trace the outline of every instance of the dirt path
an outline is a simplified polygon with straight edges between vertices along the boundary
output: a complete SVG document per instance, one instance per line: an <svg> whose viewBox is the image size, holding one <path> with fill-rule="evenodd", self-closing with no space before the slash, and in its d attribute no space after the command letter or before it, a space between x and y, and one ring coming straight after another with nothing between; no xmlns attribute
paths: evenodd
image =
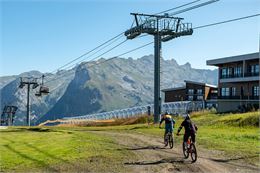
<svg viewBox="0 0 260 173"><path fill-rule="evenodd" d="M113 132L97 131L93 133L103 134L107 136L110 136L116 140L118 144L119 144L128 150L132 151L135 155L134 159L130 159L121 164L123 164L132 170L132 172L164 172L203 172L207 173L212 172L234 172L238 173L253 172L258 172L259 168L249 165L242 164L240 159L234 159L216 158L215 153L208 150L203 149L199 149L198 154L198 159L196 163L192 163L190 158L185 160L182 153L181 146L177 146L175 145L173 149L165 148L163 146L162 139L150 136L140 133Z"/></svg>

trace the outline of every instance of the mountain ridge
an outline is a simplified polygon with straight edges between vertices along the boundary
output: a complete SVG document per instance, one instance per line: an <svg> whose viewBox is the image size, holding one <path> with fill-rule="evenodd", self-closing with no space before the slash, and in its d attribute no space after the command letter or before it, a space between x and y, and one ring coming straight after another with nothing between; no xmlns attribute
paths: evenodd
<svg viewBox="0 0 260 173"><path fill-rule="evenodd" d="M31 100L32 116L35 121L41 122L46 120L91 113L109 111L123 108L147 104L153 102L153 77L154 59L152 55L147 55L137 59L130 58L117 58L104 62L105 59L98 60L80 64L76 67L67 71L60 71L54 74L48 74L46 85L47 83L50 87L51 93L47 96L40 98L36 98L31 94ZM184 85L184 80L193 80L213 84L217 84L217 70L212 70L196 69L192 68L190 63L180 65L173 59L168 60L162 60L161 89L176 87ZM3 108L3 103L12 102L18 106L19 110L17 114L17 122L23 122L25 114L26 89L14 90L19 84L19 77L29 72L16 76L16 78L12 77L11 82L5 82L5 84L0 90L1 97L4 94L1 98L1 108ZM34 75L42 76L42 73L33 71ZM2 83L2 77L0 77L0 85ZM62 76L63 73L70 74ZM36 93L33 90L32 94Z"/></svg>

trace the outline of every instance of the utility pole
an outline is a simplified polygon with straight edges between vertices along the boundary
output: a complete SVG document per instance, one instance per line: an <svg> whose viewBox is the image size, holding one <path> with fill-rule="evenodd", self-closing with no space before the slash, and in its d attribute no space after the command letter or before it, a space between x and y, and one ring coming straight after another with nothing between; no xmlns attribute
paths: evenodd
<svg viewBox="0 0 260 173"><path fill-rule="evenodd" d="M160 86L160 68L161 48L161 42L165 42L178 37L188 35L192 35L193 31L191 23L182 23L183 18L169 16L167 13L163 15L155 15L135 13L131 13L134 17L136 26L131 28L124 33L127 39L133 39L140 35L144 33L154 36L154 123L158 123L160 119L161 109Z"/></svg>
<svg viewBox="0 0 260 173"><path fill-rule="evenodd" d="M27 107L26 105L27 109L27 114L26 121L28 126L30 126L30 88L32 84L32 89L34 89L38 87L39 85L37 81L37 78L31 77L21 77L20 79L20 83L19 88L23 88L26 84L27 86Z"/></svg>

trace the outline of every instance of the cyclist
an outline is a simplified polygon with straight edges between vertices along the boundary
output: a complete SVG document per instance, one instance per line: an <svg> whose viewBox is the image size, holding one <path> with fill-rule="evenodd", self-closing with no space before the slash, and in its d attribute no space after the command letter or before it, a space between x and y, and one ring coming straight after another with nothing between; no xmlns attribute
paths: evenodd
<svg viewBox="0 0 260 173"><path fill-rule="evenodd" d="M190 135L191 137L191 139L194 144L195 144L196 133L198 129L196 125L191 121L190 116L188 111L188 115L187 113L184 117L185 118L178 130L177 134L178 136L183 126L185 128L185 132L183 138L184 143L185 147L187 146L187 142Z"/></svg>
<svg viewBox="0 0 260 173"><path fill-rule="evenodd" d="M162 115L160 123L159 128L161 128L161 125L164 120L165 122L165 129L164 138L165 146L169 145L168 144L168 142L167 142L165 137L168 132L171 132L172 134L175 123L175 121L170 114L167 113L169 112L166 112Z"/></svg>

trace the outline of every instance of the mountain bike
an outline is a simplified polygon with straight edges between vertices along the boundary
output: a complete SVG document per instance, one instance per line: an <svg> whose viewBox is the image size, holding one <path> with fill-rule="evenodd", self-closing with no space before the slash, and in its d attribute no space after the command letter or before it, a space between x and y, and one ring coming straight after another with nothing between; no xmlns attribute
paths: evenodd
<svg viewBox="0 0 260 173"><path fill-rule="evenodd" d="M173 136L173 133L171 132L167 132L165 136L165 145L166 147L169 143L169 146L172 150L174 142Z"/></svg>
<svg viewBox="0 0 260 173"><path fill-rule="evenodd" d="M171 132L167 132L164 137L164 142L166 147L169 143L169 147L172 148L173 148L174 141L173 137L173 133ZM160 128L162 129L163 128L159 127Z"/></svg>
<svg viewBox="0 0 260 173"><path fill-rule="evenodd" d="M191 135L188 139L187 144L185 145L184 141L182 145L184 157L186 160L189 156L190 154L192 161L192 162L196 162L197 158L197 152L195 144L192 142L191 137Z"/></svg>

